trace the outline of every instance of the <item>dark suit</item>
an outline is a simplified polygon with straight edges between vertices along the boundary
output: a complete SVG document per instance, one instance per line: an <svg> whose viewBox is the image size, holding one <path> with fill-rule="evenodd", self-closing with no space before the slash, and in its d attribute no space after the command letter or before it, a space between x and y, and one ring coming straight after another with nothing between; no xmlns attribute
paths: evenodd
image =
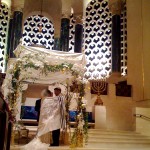
<svg viewBox="0 0 150 150"><path fill-rule="evenodd" d="M37 122L39 122L40 111L41 105L41 99L37 99L39 100L36 100L35 109L35 111L39 112L38 113Z"/></svg>

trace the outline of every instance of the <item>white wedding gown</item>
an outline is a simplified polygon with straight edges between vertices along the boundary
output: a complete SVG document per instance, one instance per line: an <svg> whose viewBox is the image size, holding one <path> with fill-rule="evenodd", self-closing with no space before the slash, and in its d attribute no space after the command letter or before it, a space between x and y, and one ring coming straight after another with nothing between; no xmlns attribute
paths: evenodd
<svg viewBox="0 0 150 150"><path fill-rule="evenodd" d="M25 145L21 147L21 150L33 150L31 149L38 150L47 150L49 146L50 143L48 144L41 142L41 141L40 137L45 134L51 131L61 128L60 117L61 119L60 110L60 102L58 101L58 97L48 97L44 99L41 106L40 120L39 122L38 131L36 136L32 141Z"/></svg>

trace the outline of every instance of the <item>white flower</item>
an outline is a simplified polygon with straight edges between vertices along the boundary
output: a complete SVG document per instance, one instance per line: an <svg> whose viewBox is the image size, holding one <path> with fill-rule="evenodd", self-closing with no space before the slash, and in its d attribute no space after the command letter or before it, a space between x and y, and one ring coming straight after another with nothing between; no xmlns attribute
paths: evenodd
<svg viewBox="0 0 150 150"><path fill-rule="evenodd" d="M84 120L79 120L79 122L78 129L83 130L83 127L85 123Z"/></svg>
<svg viewBox="0 0 150 150"><path fill-rule="evenodd" d="M26 65L27 64L27 60L24 60L23 58L22 63L24 65Z"/></svg>
<svg viewBox="0 0 150 150"><path fill-rule="evenodd" d="M38 67L43 68L43 64L41 63L36 63L35 66Z"/></svg>
<svg viewBox="0 0 150 150"><path fill-rule="evenodd" d="M9 66L9 70L13 69L13 65L12 64Z"/></svg>
<svg viewBox="0 0 150 150"><path fill-rule="evenodd" d="M82 80L82 84L87 84L88 82L88 80L84 78Z"/></svg>
<svg viewBox="0 0 150 150"><path fill-rule="evenodd" d="M62 65L66 68L69 68L67 64Z"/></svg>
<svg viewBox="0 0 150 150"><path fill-rule="evenodd" d="M74 64L72 68L74 70L79 72L80 70L79 65L75 64Z"/></svg>
<svg viewBox="0 0 150 150"><path fill-rule="evenodd" d="M22 61L22 59L20 58L18 58L17 61Z"/></svg>

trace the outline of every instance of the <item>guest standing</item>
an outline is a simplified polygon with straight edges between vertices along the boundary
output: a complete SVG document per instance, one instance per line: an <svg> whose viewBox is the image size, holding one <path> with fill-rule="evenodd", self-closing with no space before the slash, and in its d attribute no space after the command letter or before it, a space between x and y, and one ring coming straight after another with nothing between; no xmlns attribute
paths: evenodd
<svg viewBox="0 0 150 150"><path fill-rule="evenodd" d="M37 122L39 122L40 111L41 105L41 99L37 99L39 100L36 100L35 109L36 112L37 110Z"/></svg>

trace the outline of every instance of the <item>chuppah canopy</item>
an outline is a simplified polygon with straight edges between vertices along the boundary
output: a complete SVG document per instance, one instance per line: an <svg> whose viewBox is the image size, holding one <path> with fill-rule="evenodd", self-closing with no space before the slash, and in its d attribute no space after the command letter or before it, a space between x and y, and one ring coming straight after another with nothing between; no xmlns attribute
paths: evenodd
<svg viewBox="0 0 150 150"><path fill-rule="evenodd" d="M57 51L53 51L41 48L30 47L19 45L15 51L16 58L9 61L5 79L3 85L4 94L5 98L7 98L13 119L14 124L15 123L18 110L17 106L18 102L21 102L21 95L24 89L23 88L24 82L30 83L51 84L60 83L64 83L64 81L67 86L67 90L70 85L74 85L75 90L74 91L78 93L76 99L78 102L77 110L78 114L77 121L77 129L75 130L71 139L71 145L76 146L83 145L83 137L87 143L87 131L88 127L87 126L86 112L85 106L83 103L83 99L85 92L85 82L83 82L84 69L85 63L85 58L84 54L64 52ZM67 121L68 123L69 109L71 98L68 94L69 89L66 93L66 103ZM69 83L67 82L72 81Z"/></svg>
<svg viewBox="0 0 150 150"><path fill-rule="evenodd" d="M84 70L85 64L85 55L81 53L72 53L46 49L37 47L30 47L21 45L20 44L14 52L17 58L19 58L23 61L24 56L30 55L32 58L33 63L40 66L41 65L40 58L41 56L41 59L44 59L44 62L50 65L59 65L63 63L66 64L73 64L73 69L80 72L80 71ZM30 76L32 76L32 78L36 78L35 83L52 84L57 82L61 83L65 81L66 79L71 77L71 76L70 72L50 72L45 75L43 74L39 74L40 70L35 70L31 68L25 71L29 71ZM29 79L26 80L29 82L34 82ZM23 73L25 72L21 72L21 75L25 74ZM37 55L39 59L36 58ZM41 66L41 67L42 68L44 66Z"/></svg>
<svg viewBox="0 0 150 150"><path fill-rule="evenodd" d="M86 63L85 59L85 55L81 53L72 53L46 49L37 47L24 46L20 44L16 49L14 52L16 57L17 58L11 59L9 60L7 69L6 74L6 80L5 78L3 85L3 89L6 96L8 91L8 89L10 93L10 89L9 86L10 86L14 70L14 67L17 63L17 70L20 66L19 82L20 81L31 83L50 84L58 83L62 83L66 82L67 79L69 79L73 78L72 73L73 71L77 71L82 76L84 73L84 68ZM45 71L46 67L50 67L49 68L50 71ZM72 72L68 69L71 64L72 66L71 68Z"/></svg>
<svg viewBox="0 0 150 150"><path fill-rule="evenodd" d="M68 63L85 66L85 55L81 53L73 53L60 51L54 50L50 50L43 48L38 47L24 46L20 44L16 49L14 52L16 57L19 58L23 58L23 56L28 55L33 55L37 54L40 55L44 54L45 56L45 61L49 62L52 65L57 65L63 63ZM38 61L37 63L35 59L34 61L36 62L34 62L35 64L38 63Z"/></svg>

